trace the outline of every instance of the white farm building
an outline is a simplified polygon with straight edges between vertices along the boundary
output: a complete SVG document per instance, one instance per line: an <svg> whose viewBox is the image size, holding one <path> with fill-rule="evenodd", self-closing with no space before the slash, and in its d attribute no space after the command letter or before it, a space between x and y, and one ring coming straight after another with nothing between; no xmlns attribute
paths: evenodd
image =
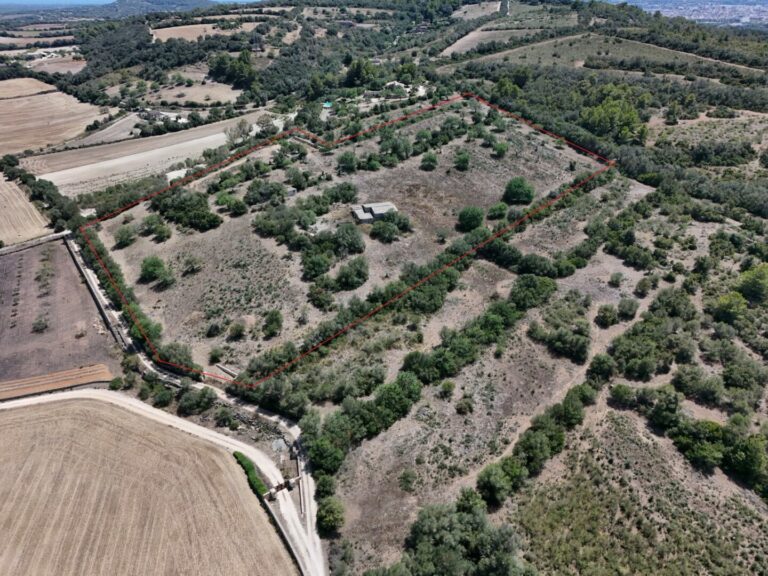
<svg viewBox="0 0 768 576"><path fill-rule="evenodd" d="M370 223L380 219L386 214L390 212L397 212L396 206L390 202L378 202L352 206L352 212L357 223Z"/></svg>

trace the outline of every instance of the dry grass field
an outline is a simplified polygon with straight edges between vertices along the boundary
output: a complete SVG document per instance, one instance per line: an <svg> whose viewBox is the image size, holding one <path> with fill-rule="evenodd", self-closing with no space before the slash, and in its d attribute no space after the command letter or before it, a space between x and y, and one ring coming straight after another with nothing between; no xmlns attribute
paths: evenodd
<svg viewBox="0 0 768 576"><path fill-rule="evenodd" d="M31 24L20 26L19 29L23 30L42 31L62 29L66 29L69 28L70 24L63 22L56 23L49 23Z"/></svg>
<svg viewBox="0 0 768 576"><path fill-rule="evenodd" d="M452 15L453 18L458 18L464 20L470 20L490 15L499 12L501 3L497 1L493 1L491 2L482 2L478 4L470 4L462 7L455 11Z"/></svg>
<svg viewBox="0 0 768 576"><path fill-rule="evenodd" d="M56 87L32 78L17 78L0 81L0 99L7 99L34 95L43 92L55 91Z"/></svg>
<svg viewBox="0 0 768 576"><path fill-rule="evenodd" d="M0 401L34 394L38 394L88 384L109 382L114 376L107 366L100 364L96 364L73 369L54 372L45 375L13 380L0 381Z"/></svg>
<svg viewBox="0 0 768 576"><path fill-rule="evenodd" d="M561 37L474 58L472 62L485 62L502 61L511 63L535 65L554 65L576 67L581 67L588 56L608 56L622 58L643 57L651 61L664 62L705 62L713 60L701 56L673 50L635 41L589 33L587 34ZM459 65L448 65L437 69L441 72L449 72ZM746 67L724 63L728 65L742 68Z"/></svg>
<svg viewBox="0 0 768 576"><path fill-rule="evenodd" d="M520 29L498 30L487 30L483 29L471 32L458 40L440 53L441 56L450 56L455 53L462 54L474 49L483 43L496 42L506 42L513 38L529 36L541 30L539 29Z"/></svg>
<svg viewBox="0 0 768 576"><path fill-rule="evenodd" d="M213 24L196 24L156 29L152 30L153 37L158 41L163 42L172 38L183 39L193 41L201 36L212 35L231 35L240 32L248 32L256 28L260 24L257 22L245 22L238 28L221 30Z"/></svg>
<svg viewBox="0 0 768 576"><path fill-rule="evenodd" d="M97 107L77 101L74 97L58 92L48 93L14 98L4 101L0 109L0 126L5 127L4 136L0 144L0 154L21 152L28 149L42 149L49 145L57 144L72 138L82 133L87 125L104 116Z"/></svg>
<svg viewBox="0 0 768 576"><path fill-rule="evenodd" d="M242 119L253 123L264 111L257 111L237 118L160 136L122 141L78 150L71 150L23 158L21 164L36 175L54 182L62 193L71 196L104 188L112 184L164 172L172 164L191 158L197 158L205 149L219 147L226 143L225 130Z"/></svg>
<svg viewBox="0 0 768 576"><path fill-rule="evenodd" d="M102 362L117 374L119 355L113 339L101 321L98 311L71 258L62 241L48 243L13 253L0 256L0 278L5 279L0 285L0 379L15 380Z"/></svg>
<svg viewBox="0 0 768 576"><path fill-rule="evenodd" d="M16 183L7 181L3 176L0 180L0 241L7 245L23 242L44 235L49 231L46 227L48 223L29 200Z"/></svg>
<svg viewBox="0 0 768 576"><path fill-rule="evenodd" d="M204 84L195 84L192 86L174 86L163 88L155 92L151 92L146 96L147 101L156 103L164 100L168 102L178 102L183 104L189 101L201 104L207 104L212 105L216 102L234 102L243 91L235 89L228 85L209 80Z"/></svg>
<svg viewBox="0 0 768 576"><path fill-rule="evenodd" d="M522 537L524 554L544 573L555 575L573 574L571 560L576 558L593 573L609 572L616 566L631 567L632 574L723 574L750 576L762 573L755 559L764 559L768 549L768 507L750 491L731 482L719 470L709 476L694 471L668 439L653 434L642 418L632 413L613 411L600 402L590 412L583 429L564 452L553 459L539 478L515 497L497 513L499 520L510 523Z"/></svg>
<svg viewBox="0 0 768 576"><path fill-rule="evenodd" d="M227 218L219 228L205 233L176 234L160 244L143 237L128 247L111 252L149 315L163 324L167 337L190 344L195 361L210 369L208 355L214 347L228 348L227 360L230 365L244 365L249 356L287 341L298 342L326 315L307 303L308 284L303 281L299 255L253 233L249 217ZM349 182L357 186L359 202L391 201L412 221L415 231L388 245L368 237L370 226L362 226L370 279L356 290L338 294L339 302L354 296L365 297L375 285L382 285L399 275L403 262L425 263L446 248L439 238L442 233L449 242L461 235L455 228L458 211L470 204L486 209L500 201L506 182L514 176L524 176L534 185L539 198L573 178L576 171L595 169L595 164L566 148L558 149L551 140L518 125L511 125L505 134L499 134L511 147L504 161L491 158L491 149L482 147L479 141L468 143L460 138L440 149L437 169L430 173L419 169L420 157L410 158L393 168L370 172L365 171L335 179L335 183ZM179 271L186 257L193 256L204 262L203 270L187 277L177 274L177 284L161 292L146 284L137 284L142 259L155 254ZM337 154L353 149L360 158L378 145L373 138L344 148L329 156L311 149L301 168L313 174L334 173ZM207 327L215 318L242 322L255 336L228 342L226 333L206 338ZM282 334L267 342L260 337L262 313L279 308L284 318ZM352 219L348 205L339 205L319 219L318 226L331 230ZM402 128L402 133L412 137L420 130L436 130L446 118L444 112ZM122 217L105 223L100 237L107 247L115 246L114 234L122 224ZM448 307L442 323L457 326L468 313L466 306ZM464 173L453 168L453 158L460 148L470 152L470 168ZM130 216L138 223L148 214L145 206L131 209ZM288 206L305 196L318 193L318 188L311 188L288 200ZM468 293L473 305L482 306L484 299ZM283 181L282 170L270 174L272 180ZM470 107L449 114L470 114ZM196 184L193 189L205 190Z"/></svg>
<svg viewBox="0 0 768 576"><path fill-rule="evenodd" d="M71 56L63 55L62 56L36 60L29 64L29 68L36 71L52 73L61 73L65 74L68 72L75 74L85 68L88 63L83 59L76 59Z"/></svg>
<svg viewBox="0 0 768 576"><path fill-rule="evenodd" d="M75 576L86 574L137 574L194 575L247 574L255 576L294 576L297 572L289 555L231 455L217 447L113 405L93 400L70 400L65 402L0 411L0 462L0 520L4 535L0 544L0 574Z"/></svg>

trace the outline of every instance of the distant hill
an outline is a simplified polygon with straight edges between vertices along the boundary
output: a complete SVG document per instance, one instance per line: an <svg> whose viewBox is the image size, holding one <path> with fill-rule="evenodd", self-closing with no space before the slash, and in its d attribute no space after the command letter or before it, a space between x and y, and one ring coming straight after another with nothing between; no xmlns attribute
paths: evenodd
<svg viewBox="0 0 768 576"><path fill-rule="evenodd" d="M19 15L28 15L56 17L58 16L77 17L119 18L146 14L154 12L181 12L201 8L209 8L218 4L211 0L119 0L109 3L104 3L97 0L40 0L24 4L10 4L0 5L0 13L12 12Z"/></svg>

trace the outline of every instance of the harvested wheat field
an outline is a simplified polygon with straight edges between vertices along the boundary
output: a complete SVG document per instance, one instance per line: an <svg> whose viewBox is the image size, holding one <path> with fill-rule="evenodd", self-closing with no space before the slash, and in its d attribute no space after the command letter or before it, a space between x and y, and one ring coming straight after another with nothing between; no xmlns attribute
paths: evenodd
<svg viewBox="0 0 768 576"><path fill-rule="evenodd" d="M119 407L97 400L71 400L0 411L0 435L4 438L0 454L0 523L5 537L0 541L0 574L75 576L85 574L199 575L248 574L255 576L291 576L297 573L289 555L234 459L222 449Z"/></svg>
<svg viewBox="0 0 768 576"><path fill-rule="evenodd" d="M71 150L24 158L20 164L37 176L54 182L62 194L69 196L100 189L116 183L166 171L171 165L189 158L198 158L206 148L215 148L226 144L225 130L243 119L252 123L264 113L260 110L239 117L186 130L154 137L126 140L83 149Z"/></svg>
<svg viewBox="0 0 768 576"><path fill-rule="evenodd" d="M84 366L76 369L59 371L40 376L0 382L0 400L4 400L69 388L83 385L111 381L113 375L105 364L95 364L97 365Z"/></svg>
<svg viewBox="0 0 768 576"><path fill-rule="evenodd" d="M200 36L227 35L232 35L239 32L248 32L256 28L261 23L257 22L244 22L239 28L231 29L219 29L215 24L196 24L164 28L156 29L152 29L152 34L155 39L162 42L172 38L194 41Z"/></svg>
<svg viewBox="0 0 768 576"><path fill-rule="evenodd" d="M26 197L23 191L13 182L9 182L4 178L0 178L0 242L8 245L23 242L43 235L48 232L46 219L39 213L35 207Z"/></svg>
<svg viewBox="0 0 768 576"><path fill-rule="evenodd" d="M55 91L56 87L32 78L17 78L0 81L0 99L15 98L23 96L28 96L45 92Z"/></svg>
<svg viewBox="0 0 768 576"><path fill-rule="evenodd" d="M14 37L0 36L0 45L14 45L22 47L33 45L36 43L50 44L54 41L70 40L74 40L74 36L69 35L67 36L61 36L41 38L39 37Z"/></svg>
<svg viewBox="0 0 768 576"><path fill-rule="evenodd" d="M0 109L0 126L5 127L2 141L0 141L0 154L21 152L27 149L36 149L68 140L83 132L86 126L95 120L104 117L95 106L77 101L74 97L58 92L41 94L14 98L4 101Z"/></svg>

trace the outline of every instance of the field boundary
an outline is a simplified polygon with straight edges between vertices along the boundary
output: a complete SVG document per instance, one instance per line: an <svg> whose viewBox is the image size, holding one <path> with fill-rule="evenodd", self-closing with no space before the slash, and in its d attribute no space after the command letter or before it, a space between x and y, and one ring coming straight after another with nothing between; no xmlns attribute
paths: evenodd
<svg viewBox="0 0 768 576"><path fill-rule="evenodd" d="M537 214L547 209L614 166L616 162L544 128L525 118L506 110L471 92L464 92L393 119L372 126L359 132L329 142L319 136L300 128L294 128L281 132L206 168L171 183L167 186L129 203L112 212L87 222L79 229L92 253L117 293L151 353L151 358L155 363L248 388L253 388L273 378L401 299L414 290L475 253L486 245L510 232ZM604 165L582 180L572 185L484 240L409 286L385 302L377 306L266 375L251 383L245 382L163 360L153 342L147 335L125 296L85 231L91 227L110 219L135 206L162 194L201 178L259 150L287 138L298 136L306 138L327 149L332 149L359 137L444 107L461 100L473 100L568 146Z"/></svg>

